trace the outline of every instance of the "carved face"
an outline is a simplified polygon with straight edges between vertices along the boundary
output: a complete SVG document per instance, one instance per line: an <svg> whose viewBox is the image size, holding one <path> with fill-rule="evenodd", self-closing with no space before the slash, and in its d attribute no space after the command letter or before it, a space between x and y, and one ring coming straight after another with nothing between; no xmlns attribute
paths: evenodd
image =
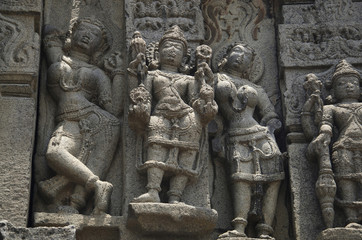
<svg viewBox="0 0 362 240"><path fill-rule="evenodd" d="M77 50L90 56L99 46L101 44L102 38L102 32L100 28L90 23L85 22L81 22L73 34L72 39L72 48Z"/></svg>
<svg viewBox="0 0 362 240"><path fill-rule="evenodd" d="M243 73L248 70L249 66L250 67L253 60L253 54L250 50L245 47L241 45L236 45L236 46L232 48L227 58L227 67L225 68L230 68L228 69L242 73Z"/></svg>
<svg viewBox="0 0 362 240"><path fill-rule="evenodd" d="M181 65L183 57L184 57L184 46L181 42L174 40L167 40L163 42L163 43L160 47L159 52L160 58L160 62L161 66L166 65L178 67Z"/></svg>
<svg viewBox="0 0 362 240"><path fill-rule="evenodd" d="M356 77L352 75L345 75L347 76L342 76L335 80L334 79L333 87L335 96L338 100L351 99L356 99L358 100L360 96L360 86L359 79Z"/></svg>

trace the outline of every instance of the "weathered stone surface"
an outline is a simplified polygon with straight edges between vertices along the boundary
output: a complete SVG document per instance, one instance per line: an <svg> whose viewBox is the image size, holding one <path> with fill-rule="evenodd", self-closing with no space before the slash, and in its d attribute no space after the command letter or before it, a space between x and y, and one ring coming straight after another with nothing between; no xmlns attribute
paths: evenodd
<svg viewBox="0 0 362 240"><path fill-rule="evenodd" d="M314 4L310 4L297 6L291 6L287 5L283 6L284 23L278 26L279 30L281 61L282 66L287 67L299 66L298 67L329 65L335 63L336 59L340 59L348 57L351 63L357 63L362 56L361 45L362 28L360 23L362 19L359 13L362 8L362 3L349 0L340 1L330 0L326 1L318 0Z"/></svg>
<svg viewBox="0 0 362 240"><path fill-rule="evenodd" d="M38 227L43 226L48 226L61 227L71 225L75 226L78 230L86 227L112 227L117 228L121 223L123 218L119 216L112 216L108 215L98 216L89 216L78 214L64 214L50 213L38 212L34 214L34 226Z"/></svg>
<svg viewBox="0 0 362 240"><path fill-rule="evenodd" d="M59 127L58 123L75 123L73 119L66 118L59 122L59 110L69 112L72 104L69 95L77 94L76 86L70 94L65 89L60 97L54 94L54 88L48 86L57 74L50 70L47 75L45 68L41 77L41 83L38 141L35 159L35 190L34 207L35 211L46 211L51 212L64 211L81 212L85 214L91 213L90 209L94 208L98 212L97 202L103 202L101 208L109 210L111 214L119 215L121 211L121 201L122 185L121 161L122 157L122 143L117 143L117 137L122 134L119 125L123 107L122 97L126 89L124 73L122 68L123 60L119 51L124 47L122 30L124 22L122 22L123 6L119 1L45 1L45 9L44 26L46 24L44 44L48 59L49 69L58 64L63 65L66 61L60 55L67 58L72 74L77 72L73 80L67 79L69 86L83 78L79 97L89 90L85 97L89 103L93 104L93 115L88 113L84 114L84 109L77 98L77 109L75 113L85 131L81 130L82 137L74 142L65 139L64 135L60 148L75 143L74 148L69 151L78 158L78 163L83 161L88 169L105 183L111 183L114 187L110 197L110 186L97 190L87 183L87 186L91 188L84 192L85 182L80 180L79 176L84 176L81 172L77 178L73 171L58 172L62 169L51 164L58 175L53 179L55 175L48 165L54 159L48 150L55 150L50 143L54 133ZM99 51L90 51L91 58L87 59L77 56L69 56L77 44L72 45L70 39L78 41L73 35L78 33L78 38L90 38L94 44L93 34L98 26L101 30L101 34L96 37L103 40L108 39L106 44L98 43L96 47L103 46ZM85 27L75 23L86 19L96 27L91 30L92 26ZM72 35L66 35L71 33L75 24L83 29ZM77 133L76 128L64 130L74 137ZM64 175L70 185L62 181L56 181L58 177ZM62 102L63 97L68 98L68 105ZM98 200L91 197L98 191ZM63 160L59 165L65 167L67 163ZM79 184L73 190L74 183ZM93 71L93 74L88 75L89 71ZM60 153L63 151L56 151L52 153ZM108 12L109 8L115 11ZM102 23L97 25L96 20ZM83 71L78 71L80 66ZM54 199L49 201L49 196ZM80 64L72 65L76 62Z"/></svg>
<svg viewBox="0 0 362 240"><path fill-rule="evenodd" d="M73 226L76 231L76 239L87 240L95 240L99 239L112 240L116 240L123 239L121 234L125 231L120 230L125 224L124 217L116 216L105 215L101 216L89 216L78 214L69 214L47 213L34 213L34 226L38 227L47 226L60 227Z"/></svg>
<svg viewBox="0 0 362 240"><path fill-rule="evenodd" d="M358 240L362 239L362 229L346 228L336 228L332 229L329 229L325 230L319 234L316 240L342 240L340 239L347 240Z"/></svg>
<svg viewBox="0 0 362 240"><path fill-rule="evenodd" d="M6 221L0 221L0 238L3 240L24 240L22 239L30 240L34 239L39 240L59 239L60 240L76 240L76 230L74 226L60 227L39 227L35 228L15 227L10 223Z"/></svg>
<svg viewBox="0 0 362 240"><path fill-rule="evenodd" d="M231 191L233 198L234 218L232 222L234 226L234 230L223 233L220 238L245 235L249 221L255 223L256 236L271 236L273 232L272 228L281 180L284 179L283 159L274 137L274 131L280 129L281 123L265 91L259 86L251 82L250 76L256 55L254 49L245 44L238 43L230 46L219 66L220 73L217 74L215 97L220 107L220 112L224 118L225 122L224 128L226 139L225 149L227 149L224 154L230 170ZM260 119L254 118L254 111L259 113Z"/></svg>
<svg viewBox="0 0 362 240"><path fill-rule="evenodd" d="M185 236L204 236L212 232L216 225L217 217L217 211L206 208L195 207L180 203L181 204L169 204L147 203L131 203L129 206L127 227L137 232L141 232L146 235L152 235Z"/></svg>
<svg viewBox="0 0 362 240"><path fill-rule="evenodd" d="M35 12L40 13L42 9L42 0L0 0L1 8L1 10L11 11L18 12Z"/></svg>
<svg viewBox="0 0 362 240"><path fill-rule="evenodd" d="M1 183L0 190L2 193L0 197L0 219L5 219L20 227L26 227L27 223L29 211L29 203L31 184L31 174L37 102L37 83L39 67L40 45L40 24L39 20L41 8L40 1L14 1L2 0L0 11L0 140L0 179ZM33 3L37 5L35 12L24 14L21 11L28 7L28 2L30 10Z"/></svg>

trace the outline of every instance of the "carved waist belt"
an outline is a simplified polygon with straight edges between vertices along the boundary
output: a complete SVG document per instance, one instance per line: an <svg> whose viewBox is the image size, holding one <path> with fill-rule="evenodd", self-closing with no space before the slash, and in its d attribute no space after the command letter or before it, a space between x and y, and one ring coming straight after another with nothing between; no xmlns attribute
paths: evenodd
<svg viewBox="0 0 362 240"><path fill-rule="evenodd" d="M241 142L248 142L252 140L256 140L264 138L266 139L268 134L268 131L266 127L260 126L255 126L251 128L241 129L229 129L228 133L229 137L229 141L230 143Z"/></svg>

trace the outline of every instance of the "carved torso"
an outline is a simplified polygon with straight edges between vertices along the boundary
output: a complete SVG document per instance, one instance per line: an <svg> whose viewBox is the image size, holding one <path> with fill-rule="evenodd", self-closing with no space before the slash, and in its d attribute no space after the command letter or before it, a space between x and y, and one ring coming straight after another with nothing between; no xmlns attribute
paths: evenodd
<svg viewBox="0 0 362 240"><path fill-rule="evenodd" d="M161 71L155 71L150 73L150 79L152 82L152 90L154 99L153 99L156 105L154 109L154 114L156 115L160 114L166 117L180 117L193 110L187 103L187 97L189 85L194 81L192 77L176 73L168 73Z"/></svg>
<svg viewBox="0 0 362 240"><path fill-rule="evenodd" d="M323 117L324 123L331 124L337 126L339 133L338 140L334 143L334 147L338 147L354 149L360 149L362 142L362 103L356 103L346 104L339 103L339 104L325 106ZM334 119L334 124L332 123Z"/></svg>
<svg viewBox="0 0 362 240"><path fill-rule="evenodd" d="M83 110L96 104L98 99L99 87L99 80L96 72L99 68L81 61L72 59L68 57L63 56L62 61L54 63L49 67L48 88L51 93L53 98L56 100L58 105L57 110L57 116L68 113Z"/></svg>

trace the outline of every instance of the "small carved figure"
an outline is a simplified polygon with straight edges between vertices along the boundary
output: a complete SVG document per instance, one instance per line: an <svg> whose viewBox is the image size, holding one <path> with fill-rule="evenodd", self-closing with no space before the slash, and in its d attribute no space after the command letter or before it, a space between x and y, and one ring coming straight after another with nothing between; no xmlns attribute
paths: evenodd
<svg viewBox="0 0 362 240"><path fill-rule="evenodd" d="M165 175L170 176L168 196L168 203L177 203L181 201L181 197L189 179L195 179L200 172L197 166L200 160L199 151L204 132L203 128L216 114L218 109L216 103L213 99L214 95L213 88L208 84L213 75L208 63L200 62L195 77L180 73L182 62L187 52L187 42L179 26L174 26L165 33L158 44L159 56L159 64L160 70L149 71L143 82L131 91L130 95L132 103L129 109L129 121L132 128L141 132L147 131L147 159L139 165L139 169L147 171L148 181L146 188L148 192L134 199L133 202L160 202L159 192L161 191L161 182ZM135 81L140 75L133 66L140 66L136 63L144 60L144 52L141 51L130 65L129 71L131 80ZM147 68L137 68L142 70Z"/></svg>
<svg viewBox="0 0 362 240"><path fill-rule="evenodd" d="M39 190L42 196L50 203L54 204L55 201L59 201L62 205L58 207L58 211L65 212L77 213L85 209L88 201L94 193L94 206L92 214L103 214L107 212L113 187L111 183L100 180L104 178L112 161L118 140L120 124L119 119L112 115L111 81L105 73L93 63L108 47L106 30L102 23L95 19L85 18L77 21L72 28L69 46L69 54L64 54L64 45L59 31L49 26L45 29L46 36L44 40L48 64L47 86L50 94L57 103L56 120L57 125L49 142L46 154L47 163L58 175L48 180L39 183ZM65 187L69 190L71 184L72 194L65 204L64 199L58 200L59 195L63 195Z"/></svg>
<svg viewBox="0 0 362 240"><path fill-rule="evenodd" d="M225 120L227 150L226 157L231 170L232 191L234 204L234 213L235 217L233 221L234 229L220 235L219 239L230 237L246 237L245 229L249 220L255 224L258 238L272 239L273 230L272 225L281 181L284 177L282 155L274 138L274 131L280 128L281 124L275 111L264 89L248 80L255 54L254 50L246 44L237 43L230 46L219 67L221 69L217 76L215 95L218 105ZM260 119L255 118L254 110L260 115Z"/></svg>
<svg viewBox="0 0 362 240"><path fill-rule="evenodd" d="M309 151L315 154L319 160L320 170L317 184L317 191L327 228L333 227L334 215L333 202L341 206L345 212L347 225L361 223L361 217L360 213L362 204L360 200L361 189L362 161L362 103L360 102L361 94L360 86L361 76L347 61L343 60L338 64L330 82L331 92L330 100L335 103L323 106L323 113L319 129L319 134L310 144ZM333 139L336 139L333 143L331 155L329 146ZM336 193L336 185L337 187L337 199L333 200Z"/></svg>

